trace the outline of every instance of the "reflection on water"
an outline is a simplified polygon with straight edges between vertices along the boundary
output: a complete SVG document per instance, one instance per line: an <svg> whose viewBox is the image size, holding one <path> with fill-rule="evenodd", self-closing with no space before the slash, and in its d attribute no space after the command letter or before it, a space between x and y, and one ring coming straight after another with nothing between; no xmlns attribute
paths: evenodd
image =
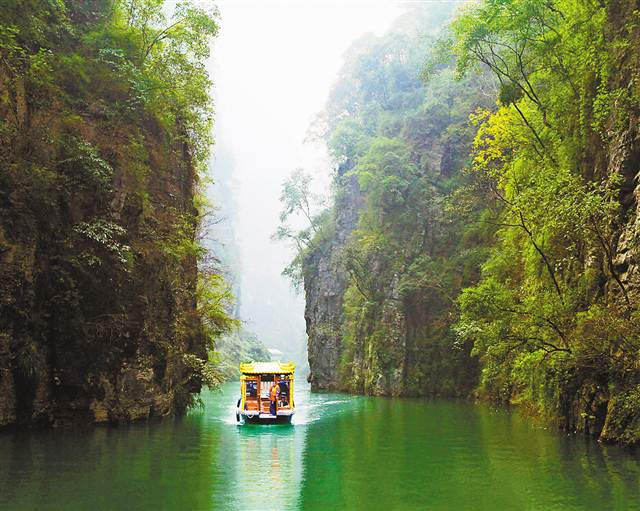
<svg viewBox="0 0 640 511"><path fill-rule="evenodd" d="M297 491L300 486L303 448L300 444L305 440L303 435L295 435L291 425L271 428L266 434L264 428L258 425L249 425L237 428L238 461L236 470L237 490L243 496L242 500L243 508L251 509L272 508L293 508L297 500Z"/></svg>
<svg viewBox="0 0 640 511"><path fill-rule="evenodd" d="M234 411L238 384L229 384L221 393L204 395L205 407L184 418L118 428L99 428L83 432L55 431L0 434L0 509L16 510L157 509L211 510L254 509L350 509L559 510L640 509L640 467L639 454L536 428L518 414L464 402L379 399L349 396L309 394L306 388L298 388L295 426L236 425Z"/></svg>
<svg viewBox="0 0 640 511"><path fill-rule="evenodd" d="M463 402L375 399L363 399L353 412L307 430L304 483L300 504L303 509L338 509L529 510L571 510L640 509L640 468L638 456L614 447L605 447L584 438L566 437L534 427L517 414Z"/></svg>

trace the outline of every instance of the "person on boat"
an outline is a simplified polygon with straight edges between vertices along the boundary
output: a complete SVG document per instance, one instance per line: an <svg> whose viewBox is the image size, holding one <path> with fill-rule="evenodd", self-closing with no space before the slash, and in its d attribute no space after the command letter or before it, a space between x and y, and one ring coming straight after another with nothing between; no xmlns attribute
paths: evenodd
<svg viewBox="0 0 640 511"><path fill-rule="evenodd" d="M277 401L280 390L277 380L276 379L270 389L270 414L275 416L277 413Z"/></svg>

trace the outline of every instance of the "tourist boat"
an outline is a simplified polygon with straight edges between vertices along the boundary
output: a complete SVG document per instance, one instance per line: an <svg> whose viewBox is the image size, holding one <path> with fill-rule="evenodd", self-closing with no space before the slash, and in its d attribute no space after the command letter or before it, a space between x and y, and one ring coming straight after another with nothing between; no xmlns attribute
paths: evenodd
<svg viewBox="0 0 640 511"><path fill-rule="evenodd" d="M238 422L247 423L272 424L290 424L294 414L293 386L294 380L294 363L266 362L240 363L240 370L241 396L237 404L236 418ZM275 416L270 411L270 392L274 382L278 383L280 389L276 403Z"/></svg>

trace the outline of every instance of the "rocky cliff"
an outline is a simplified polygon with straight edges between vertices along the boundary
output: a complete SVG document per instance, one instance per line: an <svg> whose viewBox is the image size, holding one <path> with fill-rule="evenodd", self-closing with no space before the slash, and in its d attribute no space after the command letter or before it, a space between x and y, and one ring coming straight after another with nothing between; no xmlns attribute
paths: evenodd
<svg viewBox="0 0 640 511"><path fill-rule="evenodd" d="M461 262L459 282L451 282L439 261L467 248L458 236L452 235L446 224L459 221L444 214L445 199L453 182L458 183L471 146L472 130L468 129L468 114L483 103L477 87L470 82L456 84L450 73L425 88L418 76L426 49L423 32L434 34L449 10L416 10L400 19L388 34L379 38L365 38L353 46L326 110L327 136L329 147L337 161L334 204L321 231L305 255L303 269L312 389L337 389L379 395L464 395L470 392L476 377L476 363L469 357L470 345L452 348L450 302L445 281L456 289L477 274L477 261Z"/></svg>
<svg viewBox="0 0 640 511"><path fill-rule="evenodd" d="M606 132L602 145L598 144L594 159L607 176L620 175L620 185L618 199L620 206L619 216L612 227L612 238L610 251L605 253L602 264L609 267L606 289L612 303L616 302L630 311L624 319L635 323L637 319L633 314L640 302L640 188L638 182L640 159L640 107L638 101L640 95L640 29L637 23L628 23L632 19L637 19L640 13L637 2L626 0L617 0L610 3L607 12L607 37L614 50L612 57L615 68L609 79L608 88L612 91L625 91L614 104L606 121ZM636 444L640 442L640 368L637 355L633 355L629 364L620 364L623 374L614 380L598 386L589 395L589 409L593 411L591 421L584 419L584 413L578 406L573 409L573 428L586 430L606 441L619 441ZM631 335L637 335L634 328Z"/></svg>
<svg viewBox="0 0 640 511"><path fill-rule="evenodd" d="M640 161L640 117L638 3L628 0L593 2L508 0L499 2L477 2L455 17L438 43L430 47L413 31L417 23L425 33L443 18L415 11L410 19L401 19L386 36L365 38L352 48L325 112L327 143L337 162L351 162L347 176L358 181L357 199L345 202L345 180L337 179L332 218L307 253L304 270L310 352L315 389L325 387L379 395L468 395L523 407L532 415L568 431L582 431L604 440L636 444L640 441L640 351L638 166ZM336 227L343 208L353 220L345 230ZM426 81L416 80L421 68Z"/></svg>
<svg viewBox="0 0 640 511"><path fill-rule="evenodd" d="M305 315L308 338L308 356L310 372L308 379L313 390L337 390L343 388L339 376L339 370L342 353L343 321L343 296L348 284L348 273L342 260L343 252L349 237L356 227L361 199L357 180L354 176L345 177L346 165L340 171L340 179L343 184L343 192L337 197L331 218L331 235L321 241L306 255L304 263Z"/></svg>
<svg viewBox="0 0 640 511"><path fill-rule="evenodd" d="M0 425L64 424L78 422L123 422L183 412L202 385L202 369L207 358L208 339L197 307L198 249L196 238L199 214L195 206L200 152L196 117L189 117L201 106L175 94L167 80L177 82L186 68L159 69L163 58L177 58L169 44L144 47L139 37L143 29L153 33L139 12L130 11L128 21L118 2L70 2L29 6L26 13L22 2L8 2L0 16L0 306ZM160 5L144 13L161 21Z"/></svg>

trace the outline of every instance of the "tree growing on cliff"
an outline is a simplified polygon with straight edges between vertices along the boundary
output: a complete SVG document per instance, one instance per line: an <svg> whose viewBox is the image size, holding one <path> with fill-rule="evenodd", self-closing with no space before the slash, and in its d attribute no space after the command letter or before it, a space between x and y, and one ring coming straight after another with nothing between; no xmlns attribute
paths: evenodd
<svg viewBox="0 0 640 511"><path fill-rule="evenodd" d="M302 261L314 237L319 234L322 227L323 216L318 213L323 201L320 195L313 192L311 186L314 178L300 167L292 172L288 178L282 183L280 198L282 209L280 213L280 225L272 236L273 240L290 242L295 252L292 262L281 273L290 280L294 288L299 290L302 283ZM290 220L301 222L303 226L293 226Z"/></svg>
<svg viewBox="0 0 640 511"><path fill-rule="evenodd" d="M418 395L467 395L476 384L477 364L469 355L470 342L456 342L451 327L457 315L455 296L461 287L475 280L483 251L469 243L478 227L471 214L466 218L452 207L455 192L470 180L464 172L474 131L468 122L469 113L488 102L481 96L478 81L455 82L451 67L440 67L426 87L419 75L430 42L423 35L428 28L434 30L450 12L451 5L433 9L415 8L398 20L391 31L383 36L366 36L351 47L324 114L327 145L335 163L333 210L327 210L326 244L320 235L303 261L305 281L312 297L320 285L339 292L339 286L327 285L326 279L347 280L342 295L316 302L309 318L322 317L324 324L309 324L310 343L324 343L341 355L338 380L343 389L364 393Z"/></svg>
<svg viewBox="0 0 640 511"><path fill-rule="evenodd" d="M490 189L494 213L486 219L498 229L490 257L483 267L481 283L463 291L459 299L462 315L457 327L460 336L475 343L474 351L483 363L482 390L491 398L522 402L539 413L564 421L565 426L613 436L626 432L603 427L619 412L607 410L606 403L617 403L617 394L632 391L640 375L632 368L638 346L634 318L638 310L614 262L616 241L621 221L621 188L625 178L605 164L606 143L619 128L612 124L604 131L613 101L620 105L617 117L638 96L630 90L621 91L610 83L617 49L631 43L624 36L606 37L612 12L623 6L593 1L486 0L468 8L450 27L460 75L482 66L491 72L500 86L496 109L477 113L474 119L479 128L474 145L473 173ZM610 333L602 329L603 321L611 322Z"/></svg>

